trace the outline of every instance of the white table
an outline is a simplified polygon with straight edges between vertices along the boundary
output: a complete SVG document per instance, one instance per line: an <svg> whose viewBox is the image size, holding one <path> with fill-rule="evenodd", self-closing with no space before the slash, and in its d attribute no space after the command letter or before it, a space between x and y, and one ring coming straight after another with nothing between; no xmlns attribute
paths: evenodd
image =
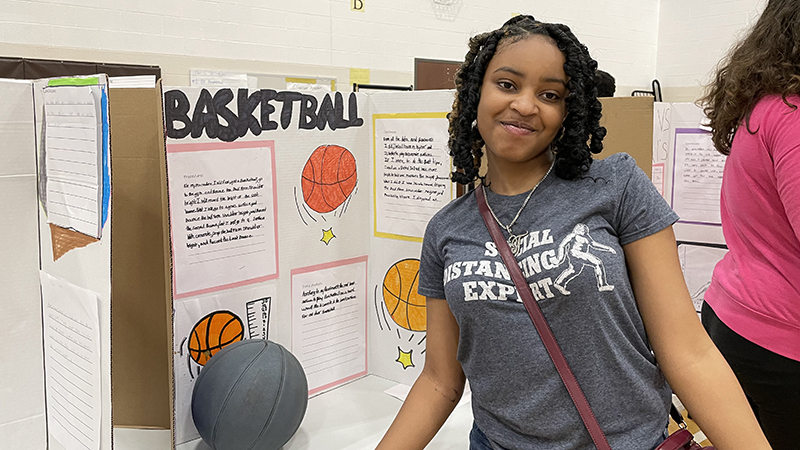
<svg viewBox="0 0 800 450"><path fill-rule="evenodd" d="M397 384L374 375L370 375L310 399L304 420L294 437L284 446L283 450L359 450L374 449L393 420L401 405L401 401L383 392L387 389ZM472 425L471 403L457 407L427 448L433 450L462 450L468 448L468 435ZM170 432L166 430L148 430L115 428L114 433L114 450L170 450ZM178 445L176 450L212 450L201 439Z"/></svg>

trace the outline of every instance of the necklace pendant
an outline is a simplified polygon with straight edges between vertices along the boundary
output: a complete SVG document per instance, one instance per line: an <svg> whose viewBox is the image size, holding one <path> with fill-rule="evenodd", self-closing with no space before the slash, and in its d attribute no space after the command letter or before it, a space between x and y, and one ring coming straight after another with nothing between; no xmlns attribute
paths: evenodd
<svg viewBox="0 0 800 450"><path fill-rule="evenodd" d="M507 240L508 243L513 255L517 256L519 252L524 238L528 235L528 231L521 234L515 235L509 232L509 236Z"/></svg>

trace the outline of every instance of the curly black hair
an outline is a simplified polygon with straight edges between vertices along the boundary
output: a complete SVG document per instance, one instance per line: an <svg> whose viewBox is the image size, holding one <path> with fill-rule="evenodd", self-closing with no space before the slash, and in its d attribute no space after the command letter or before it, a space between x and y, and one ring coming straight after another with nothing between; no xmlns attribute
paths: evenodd
<svg viewBox="0 0 800 450"><path fill-rule="evenodd" d="M451 175L452 181L467 185L477 180L484 145L484 141L477 127L472 125L476 122L481 87L486 68L500 46L520 41L534 35L540 35L550 39L565 56L564 70L569 79L567 83L568 95L565 99L567 114L561 129L550 146L555 154L554 173L562 179L572 180L580 177L588 171L592 162L592 155L602 152L602 142L607 130L599 125L603 107L597 97L595 73L598 64L589 54L587 47L578 40L566 25L540 22L530 15L518 15L509 20L500 29L477 35L470 39L468 52L456 75L456 96L449 118L449 147L456 169Z"/></svg>
<svg viewBox="0 0 800 450"><path fill-rule="evenodd" d="M616 89L616 85L615 78L610 74L602 70L598 69L595 73L597 92L597 97L613 97L615 93Z"/></svg>

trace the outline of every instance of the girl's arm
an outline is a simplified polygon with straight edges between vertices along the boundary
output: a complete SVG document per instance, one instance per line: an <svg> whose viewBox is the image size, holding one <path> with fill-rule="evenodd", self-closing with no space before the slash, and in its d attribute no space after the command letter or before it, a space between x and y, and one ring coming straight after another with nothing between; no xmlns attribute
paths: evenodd
<svg viewBox="0 0 800 450"><path fill-rule="evenodd" d="M425 363L422 372L414 384L394 421L379 444L376 450L405 449L403 450L423 449L438 431L460 400L465 384L465 378L460 364L456 358L459 335L458 325L445 300L428 298L426 302L427 308L427 330Z"/></svg>
<svg viewBox="0 0 800 450"><path fill-rule="evenodd" d="M746 449L751 450L770 448L732 371L703 328L694 308L681 271L675 238L671 227L623 246L636 300L651 344L659 365L670 385L706 435L718 450Z"/></svg>

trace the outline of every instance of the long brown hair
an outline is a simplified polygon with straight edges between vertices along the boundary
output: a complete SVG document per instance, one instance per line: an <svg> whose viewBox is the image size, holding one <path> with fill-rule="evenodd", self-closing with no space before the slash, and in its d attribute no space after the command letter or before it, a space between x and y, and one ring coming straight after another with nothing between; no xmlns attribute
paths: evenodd
<svg viewBox="0 0 800 450"><path fill-rule="evenodd" d="M706 89L700 101L713 131L712 138L716 148L722 154L729 155L734 134L744 119L748 132L755 133L749 126L750 115L758 100L768 94L780 94L787 105L798 108L786 100L787 95L800 94L800 0L769 0L764 11L748 35L732 48L727 57L719 63L714 80Z"/></svg>

